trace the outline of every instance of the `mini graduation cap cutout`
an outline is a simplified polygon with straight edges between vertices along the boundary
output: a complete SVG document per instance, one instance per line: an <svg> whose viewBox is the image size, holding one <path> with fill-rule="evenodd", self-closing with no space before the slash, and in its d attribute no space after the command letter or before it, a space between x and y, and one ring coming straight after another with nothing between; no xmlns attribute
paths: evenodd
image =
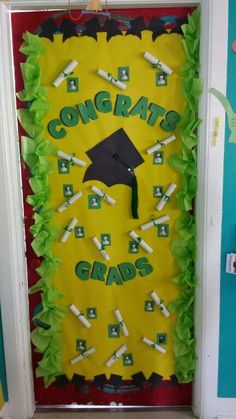
<svg viewBox="0 0 236 419"><path fill-rule="evenodd" d="M133 35L138 36L141 40L141 32L146 29L147 29L145 22L143 17L139 17L130 21L131 28L127 30L126 35Z"/></svg>
<svg viewBox="0 0 236 419"><path fill-rule="evenodd" d="M144 372L139 372L137 373L133 375L132 374L132 379L133 383L136 387L143 388L144 385L147 380L146 379L143 373Z"/></svg>
<svg viewBox="0 0 236 419"><path fill-rule="evenodd" d="M161 35L161 34L165 34L167 33L165 29L165 22L162 20L156 17L153 17L151 21L148 26L148 29L152 31L153 32L152 36L152 40L155 41L157 37Z"/></svg>
<svg viewBox="0 0 236 419"><path fill-rule="evenodd" d="M160 375L155 373L154 371L149 378L148 380L151 384L152 388L154 388L158 387L162 384L162 380L163 376Z"/></svg>
<svg viewBox="0 0 236 419"><path fill-rule="evenodd" d="M58 28L53 18L50 18L41 24L41 30L43 30L39 33L39 37L43 37L47 38L53 42L54 38L54 33L56 33L58 29Z"/></svg>
<svg viewBox="0 0 236 419"><path fill-rule="evenodd" d="M107 33L107 37L106 38L108 42L113 36L119 35L123 35L122 31L120 30L119 29L120 22L114 19L107 19L103 27L104 31L108 32Z"/></svg>
<svg viewBox="0 0 236 419"><path fill-rule="evenodd" d="M136 176L134 170L134 169L145 161L143 159L123 129L121 128L112 134L92 148L86 152L93 163L88 168L84 177L83 182L90 180L97 180L109 186L120 184L131 186L132 190L132 200L131 205L133 218L138 218L138 189Z"/></svg>
<svg viewBox="0 0 236 419"><path fill-rule="evenodd" d="M108 381L105 374L100 374L102 375L98 375L94 377L93 385L99 388L103 389L103 388L107 383Z"/></svg>
<svg viewBox="0 0 236 419"><path fill-rule="evenodd" d="M84 25L85 28L82 33L81 36L88 36L93 37L97 42L97 32L99 31L100 27L100 25L98 19L95 17L85 22Z"/></svg>
<svg viewBox="0 0 236 419"><path fill-rule="evenodd" d="M63 35L63 42L68 39L72 37L78 37L78 35L76 31L76 24L64 18L60 26L60 31Z"/></svg>

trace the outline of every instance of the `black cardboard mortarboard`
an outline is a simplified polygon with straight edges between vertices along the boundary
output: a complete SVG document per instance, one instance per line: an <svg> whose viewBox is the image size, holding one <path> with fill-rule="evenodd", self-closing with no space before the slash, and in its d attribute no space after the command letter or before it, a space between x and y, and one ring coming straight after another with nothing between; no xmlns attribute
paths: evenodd
<svg viewBox="0 0 236 419"><path fill-rule="evenodd" d="M134 218L138 218L137 211L137 204L138 200L137 195L137 183L136 176L134 172L135 168L144 162L144 161L140 154L124 130L121 128L113 133L88 151L87 154L93 163L88 168L84 177L83 182L90 180L97 180L102 182L108 186L111 186L117 184L124 184L132 187L132 213Z"/></svg>

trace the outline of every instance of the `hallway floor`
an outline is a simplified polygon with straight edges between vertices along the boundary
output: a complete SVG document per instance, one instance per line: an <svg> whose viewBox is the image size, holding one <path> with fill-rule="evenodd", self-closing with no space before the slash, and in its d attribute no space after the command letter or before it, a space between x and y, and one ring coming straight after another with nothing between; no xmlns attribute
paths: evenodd
<svg viewBox="0 0 236 419"><path fill-rule="evenodd" d="M33 419L193 419L194 417L193 413L188 411L177 411L161 412L159 411L153 412L101 412L79 412L67 413L69 412L51 413L47 412L43 413L36 413Z"/></svg>

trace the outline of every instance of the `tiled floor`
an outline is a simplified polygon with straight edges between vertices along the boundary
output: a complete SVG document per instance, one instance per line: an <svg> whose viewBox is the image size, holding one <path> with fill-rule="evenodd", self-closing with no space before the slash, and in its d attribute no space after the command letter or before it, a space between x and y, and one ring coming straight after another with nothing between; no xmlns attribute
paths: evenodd
<svg viewBox="0 0 236 419"><path fill-rule="evenodd" d="M180 412L182 411L156 412L101 412L97 412L92 412L88 413L80 412L68 413L64 412L58 413L37 413L33 419L191 419L195 416L190 412L186 411Z"/></svg>

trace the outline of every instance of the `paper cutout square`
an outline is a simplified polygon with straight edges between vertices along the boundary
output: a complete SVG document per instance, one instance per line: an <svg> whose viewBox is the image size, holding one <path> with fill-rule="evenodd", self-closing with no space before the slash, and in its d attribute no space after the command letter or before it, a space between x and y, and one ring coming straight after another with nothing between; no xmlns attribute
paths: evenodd
<svg viewBox="0 0 236 419"><path fill-rule="evenodd" d="M88 208L91 209L100 209L101 207L101 200L99 196L97 195L89 195L88 198Z"/></svg>
<svg viewBox="0 0 236 419"><path fill-rule="evenodd" d="M159 224L157 227L157 233L158 237L165 238L169 237L169 225L167 224Z"/></svg>
<svg viewBox="0 0 236 419"><path fill-rule="evenodd" d="M155 165L159 165L164 163L164 152L162 151L157 151L153 153L153 164Z"/></svg>
<svg viewBox="0 0 236 419"><path fill-rule="evenodd" d="M160 87L164 87L167 86L168 82L168 77L166 73L164 72L157 72L156 75L156 86Z"/></svg>
<svg viewBox="0 0 236 419"><path fill-rule="evenodd" d="M154 306L154 301L152 301L146 300L144 306L144 311L149 312L154 312L155 304Z"/></svg>
<svg viewBox="0 0 236 419"><path fill-rule="evenodd" d="M64 184L63 187L63 196L66 198L71 198L69 197L73 196L73 185L71 184Z"/></svg>
<svg viewBox="0 0 236 419"><path fill-rule="evenodd" d="M70 166L69 161L68 161L64 159L59 159L58 162L58 173L61 174L68 174L70 171Z"/></svg>
<svg viewBox="0 0 236 419"><path fill-rule="evenodd" d="M123 367L124 366L132 366L133 364L133 357L132 353L126 353L122 354Z"/></svg>
<svg viewBox="0 0 236 419"><path fill-rule="evenodd" d="M85 236L84 227L82 226L75 226L74 229L74 234L76 239L80 238L84 238Z"/></svg>
<svg viewBox="0 0 236 419"><path fill-rule="evenodd" d="M166 345L167 343L167 333L157 333L156 339L156 343L160 345Z"/></svg>
<svg viewBox="0 0 236 419"><path fill-rule="evenodd" d="M153 188L153 197L156 198L161 198L163 195L163 186L161 185L154 185Z"/></svg>
<svg viewBox="0 0 236 419"><path fill-rule="evenodd" d="M118 67L118 80L124 82L129 81L130 79L130 70L128 66L126 67Z"/></svg>
<svg viewBox="0 0 236 419"><path fill-rule="evenodd" d="M111 338L119 338L120 336L120 325L118 324L112 324L108 325L108 336Z"/></svg>
<svg viewBox="0 0 236 419"><path fill-rule="evenodd" d="M76 342L76 349L77 351L81 351L81 352L86 350L87 346L87 343L85 339L77 339Z"/></svg>
<svg viewBox="0 0 236 419"><path fill-rule="evenodd" d="M130 241L129 244L129 253L135 254L139 253L139 245L138 243L134 241Z"/></svg>
<svg viewBox="0 0 236 419"><path fill-rule="evenodd" d="M67 92L69 93L78 92L79 90L79 83L78 78L72 77L74 78L69 77L71 78L67 78Z"/></svg>
<svg viewBox="0 0 236 419"><path fill-rule="evenodd" d="M95 307L89 307L86 309L87 317L87 318L93 320L93 319L97 319L97 308Z"/></svg>
<svg viewBox="0 0 236 419"><path fill-rule="evenodd" d="M101 244L104 246L110 246L111 244L111 235L108 233L104 233L100 235L101 239Z"/></svg>

